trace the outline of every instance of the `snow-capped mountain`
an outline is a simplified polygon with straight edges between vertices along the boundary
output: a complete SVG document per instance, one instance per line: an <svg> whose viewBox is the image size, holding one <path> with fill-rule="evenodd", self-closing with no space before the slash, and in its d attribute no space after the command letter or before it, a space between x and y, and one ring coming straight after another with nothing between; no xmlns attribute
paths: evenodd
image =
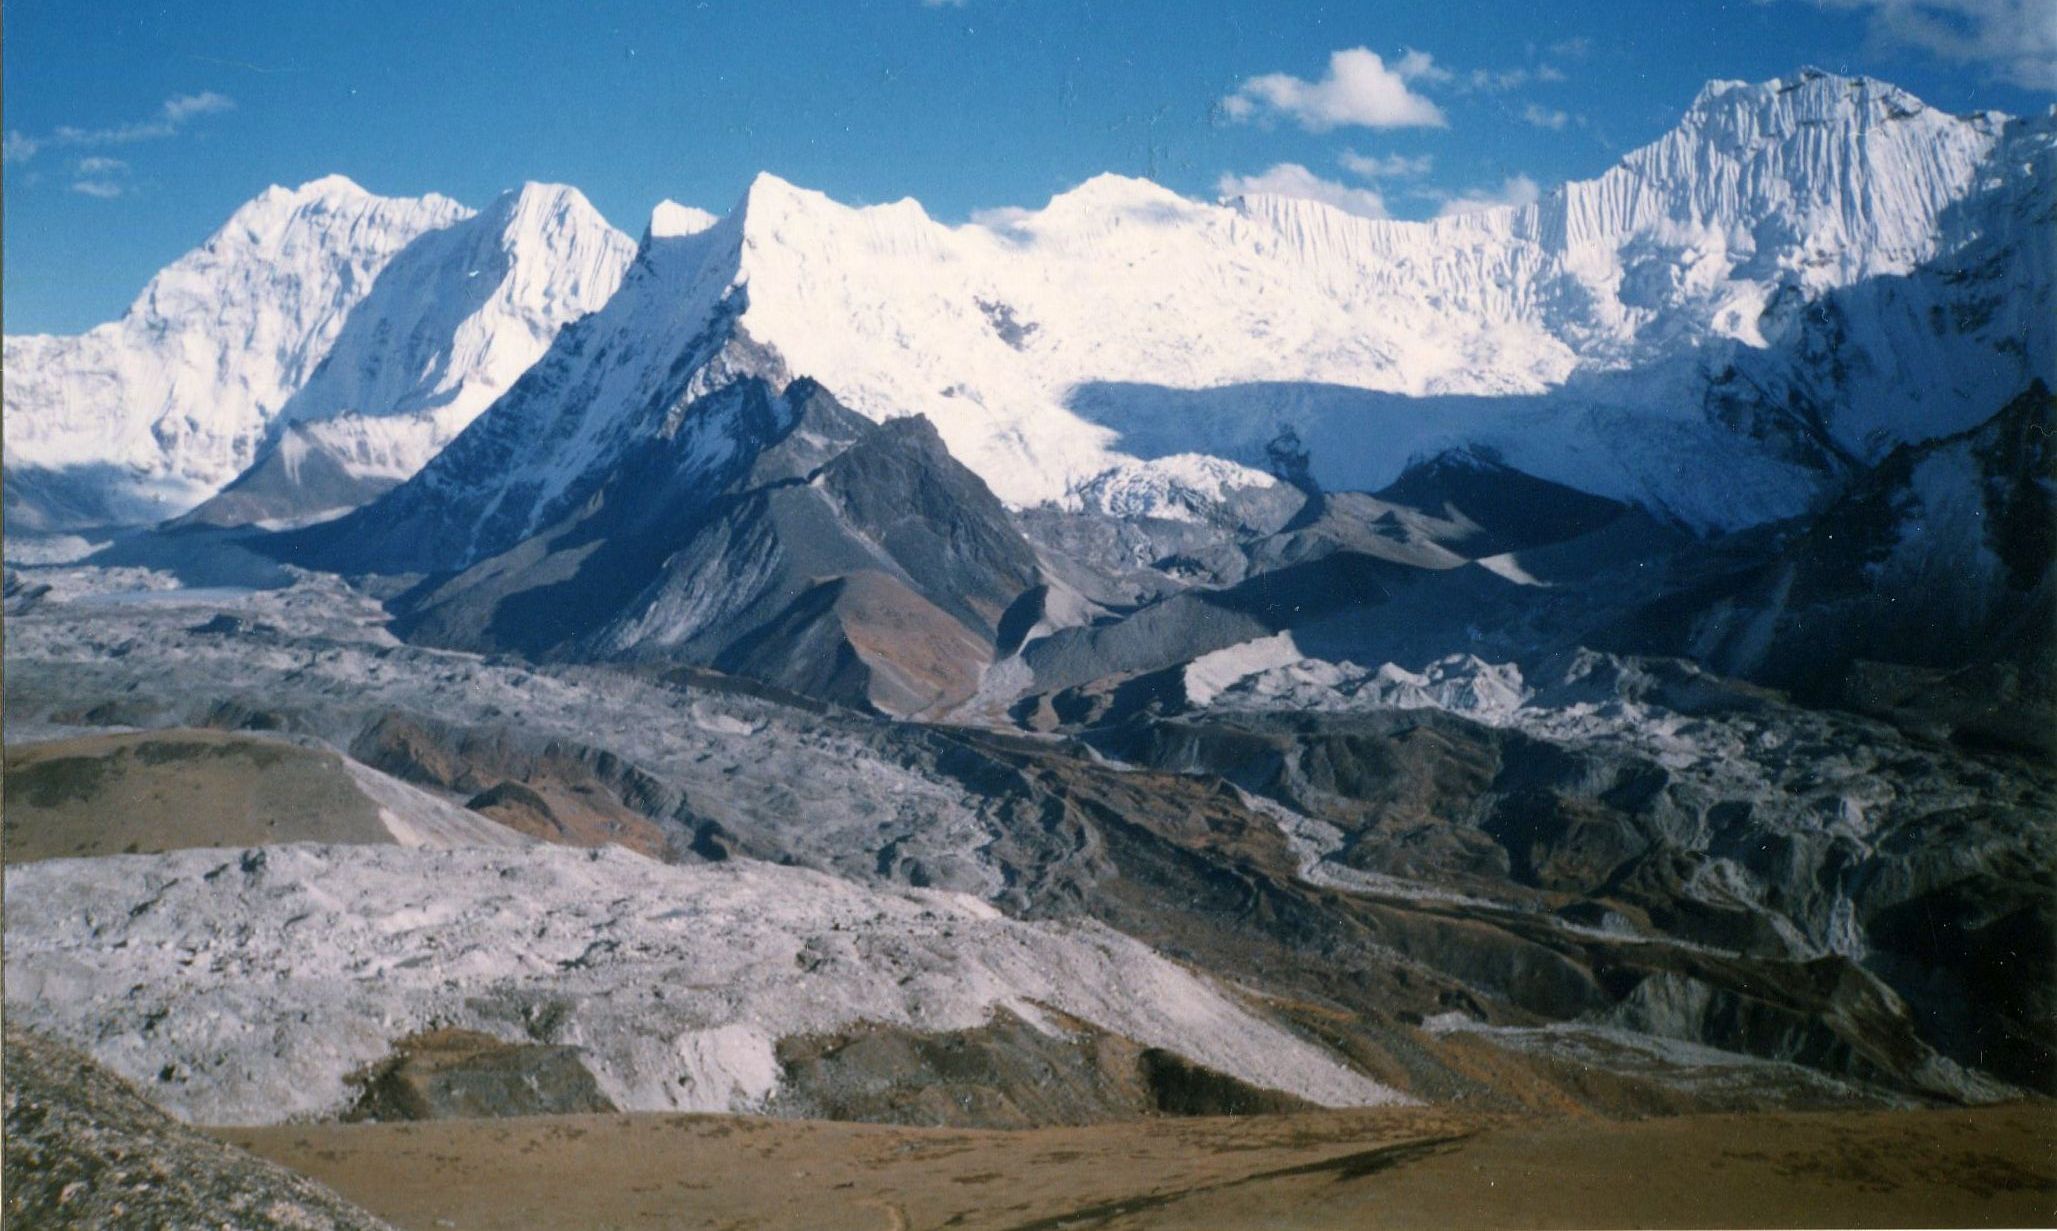
<svg viewBox="0 0 2057 1231"><path fill-rule="evenodd" d="M272 444L235 482L195 513L199 520L221 523L317 516L354 506L415 473L535 361L565 325L610 299L635 252L635 241L610 226L576 188L532 183L503 194L476 216L425 236L395 256L345 325L309 382L278 410Z"/></svg>
<svg viewBox="0 0 2057 1231"><path fill-rule="evenodd" d="M1947 115L1880 81L1807 71L1767 83L1711 83L1673 131L1593 181L1566 185L1533 205L1423 222L1363 220L1314 202L1268 197L1197 203L1148 182L1101 175L1034 212L952 228L909 201L854 209L763 174L720 224L682 236L656 221L617 299L561 340L497 408L362 528L407 540L406 567L461 567L506 549L588 498L640 440L693 435L689 466L726 459L736 436L694 404L739 374L816 377L856 412L878 419L919 412L935 424L951 451L1011 504L1078 500L1107 486L1175 488L1192 452L1259 467L1283 426L1303 440L1315 478L1331 488L1381 487L1413 459L1471 441L1527 472L1709 526L1749 524L1802 512L1845 464L1875 460L1895 443L1959 430L2051 366L2048 262L2053 121ZM1912 321L1930 333L1923 346L1954 378L1908 389L1894 354ZM1975 256L1983 279L1951 272Z"/></svg>
<svg viewBox="0 0 2057 1231"><path fill-rule="evenodd" d="M700 664L855 707L904 714L948 709L974 693L1018 598L1041 580L1037 554L987 487L951 456L926 420L909 416L877 425L848 411L812 380L794 380L779 396L755 378L734 384L730 423L749 432L735 459L748 465L721 478L653 441L572 516L504 553L396 603L396 628L414 641L559 658L631 658Z"/></svg>
<svg viewBox="0 0 2057 1231"><path fill-rule="evenodd" d="M609 226L574 188L534 184L506 193L478 214L444 197L388 200L333 175L292 190L272 188L242 208L207 242L158 275L120 320L76 337L7 338L6 459L11 478L24 478L30 494L78 492L71 501L9 501L33 522L152 520L181 512L243 474L242 493L214 508L208 519L238 521L316 512L303 486L332 503L354 504L414 472L546 349L560 327L606 301L633 253L634 242Z"/></svg>
<svg viewBox="0 0 2057 1231"><path fill-rule="evenodd" d="M155 276L120 319L77 336L24 335L5 339L5 458L10 480L32 471L52 472L51 483L72 471L87 503L99 503L112 520L137 520L179 512L221 485L249 463L268 423L314 372L387 262L418 237L471 216L469 209L440 195L411 199L377 197L338 175L290 189L273 186L242 207L210 239Z"/></svg>

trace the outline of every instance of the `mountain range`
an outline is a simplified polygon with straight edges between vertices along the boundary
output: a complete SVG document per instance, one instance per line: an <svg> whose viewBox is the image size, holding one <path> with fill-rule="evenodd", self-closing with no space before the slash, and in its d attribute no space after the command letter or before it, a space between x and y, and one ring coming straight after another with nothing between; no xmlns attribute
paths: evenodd
<svg viewBox="0 0 2057 1231"><path fill-rule="evenodd" d="M1101 175L1036 209L943 224L909 201L853 209L765 174L721 217L667 201L631 241L570 188L528 185L473 213L445 199L383 200L336 178L266 193L155 280L123 319L79 337L6 339L9 734L191 725L284 734L538 840L484 853L326 849L214 868L209 853L138 853L178 895L134 898L133 948L102 950L103 921L50 912L8 966L62 987L73 962L108 970L34 1012L131 1078L183 1073L177 1104L235 1117L301 1080L285 1051L202 1067L212 1036L137 1033L192 977L161 959L186 938L245 928L285 962L309 878L353 887L314 976L242 1002L234 970L208 991L251 1038L332 1002L341 972L408 970L321 1060L304 1112L340 1107L354 1066L404 1054L403 1031L456 1026L596 1065L587 1083L624 1109L859 1106L971 1124L1042 1116L1037 1071L1095 1088L1063 1115L1142 1097L1036 1023L1061 1010L1122 1046L1179 1052L1218 1078L1308 1098L1463 1097L1608 1107L1991 1099L2054 1089L2050 733L2057 730L2057 116L1949 115L1884 82L1805 70L1766 83L1711 82L1667 135L1532 203L1422 222L1374 220L1279 196L1195 202L1147 181ZM763 947L766 1005L800 987L829 1008L776 1019L713 998L667 1003L606 972L632 952L697 964L728 934ZM472 992L452 993L417 935L344 935L382 896L443 910L460 881L490 919L419 930L491 953ZM124 900L126 871L62 859L8 881L39 902ZM1179 991L1174 965L1235 984L1235 996L1129 1013L1125 979ZM606 887L605 952L536 929L536 918L602 901ZM928 1098L966 1050L995 1060L979 1108ZM1296 1040L1291 1081L1247 1052L1245 1010ZM700 934L645 903L684 894L732 930ZM792 895L800 953L759 925ZM1052 965L1030 980L1003 956L1034 942Z"/></svg>
<svg viewBox="0 0 2057 1231"><path fill-rule="evenodd" d="M1942 113L1884 82L1807 70L1769 83L1711 82L1672 131L1592 181L1569 183L1531 204L1420 223L1364 220L1307 200L1254 196L1202 204L1142 181L1102 175L1034 210L955 227L933 221L913 201L853 210L764 174L722 220L666 202L633 252L574 190L528 185L474 216L442 198L382 201L335 177L254 200L203 246L160 274L120 321L76 338L9 338L7 460L20 530L175 515L237 483L203 518L219 523L333 512L262 496L309 465L338 504L410 476L495 398L525 423L520 450L482 441L448 458L439 486L474 453L497 467L493 530L437 549L437 565L465 565L554 520L588 494L628 440L661 431L731 370L758 362L773 383L808 374L865 417L927 416L953 454L1013 506L1067 500L1111 469L1197 453L1262 468L1266 443L1290 425L1328 487L1380 487L1413 459L1462 443L1488 444L1526 472L1650 507L1700 528L1731 528L1799 513L1853 463L1875 462L1896 444L1969 428L2052 366L2050 119ZM1720 459L1679 477L1680 457ZM573 337L556 331L595 312Z"/></svg>

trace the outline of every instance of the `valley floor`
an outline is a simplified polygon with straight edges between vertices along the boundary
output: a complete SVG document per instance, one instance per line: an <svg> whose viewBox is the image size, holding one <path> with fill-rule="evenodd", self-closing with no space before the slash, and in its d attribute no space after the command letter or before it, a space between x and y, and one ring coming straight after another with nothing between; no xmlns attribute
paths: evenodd
<svg viewBox="0 0 2057 1231"><path fill-rule="evenodd" d="M2037 1226L2057 1221L2057 1106L2018 1104L1969 1110L1713 1115L1637 1120L1488 1116L1446 1108L1382 1109L1229 1119L1163 1119L1017 1132L986 1132L704 1115L609 1115L399 1124L329 1124L217 1130L219 1136L314 1178L397 1226L412 1230L723 1228L1217 1228L1689 1226Z"/></svg>

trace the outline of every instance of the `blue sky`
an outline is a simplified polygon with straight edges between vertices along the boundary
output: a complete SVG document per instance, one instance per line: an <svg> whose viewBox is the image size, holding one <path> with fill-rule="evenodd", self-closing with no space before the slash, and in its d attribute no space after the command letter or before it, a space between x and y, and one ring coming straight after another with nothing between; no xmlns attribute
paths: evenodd
<svg viewBox="0 0 2057 1231"><path fill-rule="evenodd" d="M1145 175L1198 198L1246 184L1326 196L1349 208L1412 218L1590 175L1666 129L1708 77L1770 78L1804 64L1885 76L1946 109L2042 110L2057 87L2057 6L2042 0L1563 0L1541 5L1451 0L1209 2L1205 0L840 0L540 3L409 0L339 4L10 0L0 9L4 47L4 260L0 296L7 332L71 332L117 316L145 281L264 187L340 171L380 194L446 193L474 206L527 179L572 182L632 234L663 196L723 212L760 168L855 203L915 196L940 219L1042 201L1100 170Z"/></svg>

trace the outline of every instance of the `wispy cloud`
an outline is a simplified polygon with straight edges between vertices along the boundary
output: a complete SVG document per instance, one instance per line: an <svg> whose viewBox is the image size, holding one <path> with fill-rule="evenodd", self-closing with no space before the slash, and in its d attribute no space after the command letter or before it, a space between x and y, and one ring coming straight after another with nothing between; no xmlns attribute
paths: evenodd
<svg viewBox="0 0 2057 1231"><path fill-rule="evenodd" d="M1565 111L1543 107L1533 103L1525 106L1521 114L1523 121L1534 127L1555 131L1562 131L1572 119Z"/></svg>
<svg viewBox="0 0 2057 1231"><path fill-rule="evenodd" d="M88 148L167 138L176 135L197 118L234 109L234 100L213 90L195 94L175 95L165 100L153 115L145 119L103 128L60 126L44 137L33 137L18 131L7 132L4 145L4 161L25 162L46 147ZM110 196L119 194L92 192L82 188L89 195Z"/></svg>
<svg viewBox="0 0 2057 1231"><path fill-rule="evenodd" d="M1981 65L1998 77L2033 90L2057 90L2057 5L2047 0L1812 0L1820 7L1866 13L1871 37L1879 44L1919 49L1951 63Z"/></svg>
<svg viewBox="0 0 2057 1231"><path fill-rule="evenodd" d="M67 126L56 129L51 138L53 144L84 146L119 144L170 137L176 134L195 117L232 110L236 104L228 96L211 91L190 95L175 95L162 103L157 114L148 119L107 128L85 129Z"/></svg>
<svg viewBox="0 0 2057 1231"><path fill-rule="evenodd" d="M1223 197L1253 194L1267 194L1318 201L1349 213L1369 218L1389 218L1383 197L1378 192L1329 180L1317 175L1301 164L1280 163L1255 176L1222 175L1216 187Z"/></svg>
<svg viewBox="0 0 2057 1231"><path fill-rule="evenodd" d="M1536 181L1525 175L1516 175L1508 178L1496 187L1476 188L1459 195L1445 199L1437 214L1442 217L1479 212L1510 206L1518 206L1533 203L1540 198L1540 189Z"/></svg>
<svg viewBox="0 0 2057 1231"><path fill-rule="evenodd" d="M1502 69L1473 69L1456 79L1460 89L1481 93L1506 93L1539 84L1559 84L1569 80L1568 75L1556 65L1547 62L1528 66L1519 66Z"/></svg>
<svg viewBox="0 0 2057 1231"><path fill-rule="evenodd" d="M1415 178L1428 174L1433 168L1433 157L1429 155L1412 157L1396 154L1383 157L1367 156L1346 148L1338 157L1338 163L1354 175L1367 180Z"/></svg>
<svg viewBox="0 0 2057 1231"><path fill-rule="evenodd" d="M71 192L101 199L111 199L125 195L131 190L128 163L121 159L99 155L92 155L74 159Z"/></svg>
<svg viewBox="0 0 2057 1231"><path fill-rule="evenodd" d="M1593 45L1592 39L1584 36L1573 36L1552 43L1545 49L1550 55L1565 59L1583 59L1591 53Z"/></svg>
<svg viewBox="0 0 2057 1231"><path fill-rule="evenodd" d="M1280 72L1246 79L1220 103L1228 118L1239 121L1285 116L1312 133L1347 126L1386 128L1447 126L1442 108L1410 87L1410 81L1444 81L1450 76L1425 53L1409 51L1389 66L1378 53L1359 47L1332 52L1327 76L1311 81Z"/></svg>

